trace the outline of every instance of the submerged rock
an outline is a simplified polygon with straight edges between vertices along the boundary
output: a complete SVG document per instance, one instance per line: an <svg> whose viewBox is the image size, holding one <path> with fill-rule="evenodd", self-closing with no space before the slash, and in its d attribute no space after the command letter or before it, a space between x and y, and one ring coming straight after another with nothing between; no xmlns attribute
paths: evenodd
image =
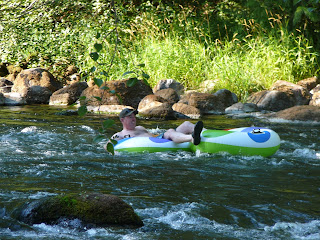
<svg viewBox="0 0 320 240"><path fill-rule="evenodd" d="M38 200L27 204L22 208L17 215L19 220L29 224L37 224L41 223L52 224L58 224L60 220L71 219L78 219L88 226L96 227L97 226L108 226L112 225L121 226L139 227L143 226L143 222L135 212L132 207L116 196L112 195L96 193L86 194L78 195L72 194L61 196L56 196Z"/></svg>

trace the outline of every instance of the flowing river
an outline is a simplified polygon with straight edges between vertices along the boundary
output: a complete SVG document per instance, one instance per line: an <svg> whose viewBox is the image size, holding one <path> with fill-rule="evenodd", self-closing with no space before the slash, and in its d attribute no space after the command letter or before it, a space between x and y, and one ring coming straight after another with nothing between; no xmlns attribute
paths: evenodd
<svg viewBox="0 0 320 240"><path fill-rule="evenodd" d="M93 143L92 139L97 135L100 124L100 116L88 115L84 117L61 115L63 108L44 106L25 106L21 107L0 107L0 239L126 239L251 239L320 239L320 125L312 123L278 122L263 121L255 118L243 118L235 119L224 116L209 116L203 118L205 127L222 129L254 125L268 127L276 131L281 136L281 146L279 151L271 157L254 157L234 156L226 154L198 154L186 152L147 153L133 154L123 153L112 156L106 153L102 143ZM95 192L117 195L131 205L144 222L144 227L136 229L111 228L85 228L79 220L62 221L57 225L36 224L30 226L16 220L13 213L21 204L45 197L59 194ZM138 120L138 123L153 131L178 126L182 121L157 121ZM120 129L119 120L115 119L118 125L110 129L110 135Z"/></svg>

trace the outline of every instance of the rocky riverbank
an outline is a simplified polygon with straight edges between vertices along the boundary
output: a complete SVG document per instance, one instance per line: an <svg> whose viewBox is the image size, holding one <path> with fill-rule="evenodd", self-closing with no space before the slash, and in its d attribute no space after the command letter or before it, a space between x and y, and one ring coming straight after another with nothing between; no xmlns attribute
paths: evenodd
<svg viewBox="0 0 320 240"><path fill-rule="evenodd" d="M172 79L160 80L153 89L141 81L129 88L128 80L110 81L99 87L94 84L80 81L80 76L75 68L71 67L67 71L67 80L64 85L56 80L50 72L41 68L25 69L18 73L11 73L7 70L7 75L0 78L0 105L18 105L35 104L68 105L76 103L86 104L89 111L98 112L104 112L108 114L117 114L125 107L129 106L138 109L140 116L146 118L155 118L168 119L187 118L198 119L207 114L229 114L252 113L259 112L270 118L278 118L305 121L320 121L320 80L317 76L299 81L297 84L279 80L268 90L254 93L248 98L248 102L244 103L238 102L238 96L224 88L211 94L214 82L203 82L203 87L197 91L185 91L184 86Z"/></svg>

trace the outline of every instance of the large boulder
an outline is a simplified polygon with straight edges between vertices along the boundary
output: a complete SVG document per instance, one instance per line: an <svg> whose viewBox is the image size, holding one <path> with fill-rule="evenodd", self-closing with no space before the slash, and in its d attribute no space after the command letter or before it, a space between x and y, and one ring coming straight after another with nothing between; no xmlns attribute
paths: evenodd
<svg viewBox="0 0 320 240"><path fill-rule="evenodd" d="M168 101L168 103L172 104L172 105L177 102L179 101L179 96L175 90L171 88L166 88L168 89L163 89L158 91L154 93L157 96L159 96L163 98Z"/></svg>
<svg viewBox="0 0 320 240"><path fill-rule="evenodd" d="M294 105L307 105L311 99L311 95L309 91L306 87L301 86L297 84L292 83L285 81L279 80L275 82L271 88L271 90L275 90L280 91L285 93L291 98L294 103Z"/></svg>
<svg viewBox="0 0 320 240"><path fill-rule="evenodd" d="M303 105L305 106L296 106L277 112L265 115L268 117L284 119L294 121L294 120L303 121L313 121L320 122L320 107L307 105Z"/></svg>
<svg viewBox="0 0 320 240"><path fill-rule="evenodd" d="M54 92L61 88L62 86L61 82L56 81L52 74L48 71L44 69L40 68L34 68L30 69L27 69L20 72L16 78L14 82L14 85L12 89L13 92L17 92L21 93L27 90L25 89L33 86L37 86L44 87L48 89L52 92Z"/></svg>
<svg viewBox="0 0 320 240"><path fill-rule="evenodd" d="M38 224L42 223L51 224L57 224L61 221L67 219L80 219L84 225L95 227L116 226L122 226L139 227L143 226L143 222L135 212L131 206L118 197L113 195L94 193L78 195L72 194L61 196L54 196L34 201L23 206L15 214L19 220L29 224Z"/></svg>
<svg viewBox="0 0 320 240"><path fill-rule="evenodd" d="M171 119L175 119L174 112L172 108L172 104L168 103L168 101L161 97L151 94L143 98L139 104L138 109L139 115L146 118L150 118Z"/></svg>
<svg viewBox="0 0 320 240"><path fill-rule="evenodd" d="M175 103L172 107L172 109L176 112L176 116L179 118L186 118L199 119L202 115L200 110L199 109L189 105L182 103Z"/></svg>
<svg viewBox="0 0 320 240"><path fill-rule="evenodd" d="M46 70L41 68L33 68L31 69L27 69L20 72L15 80L12 88L12 92L16 92L20 94L25 99L27 104L43 104L41 103L47 104L49 101L49 99L53 92L61 88L62 86L61 82L56 81L52 74Z"/></svg>
<svg viewBox="0 0 320 240"><path fill-rule="evenodd" d="M180 83L176 81L173 79L163 79L165 80L160 80L153 89L154 94L155 93L160 90L165 89L171 88L175 90L178 94L178 95L182 95L184 92L184 86Z"/></svg>
<svg viewBox="0 0 320 240"><path fill-rule="evenodd" d="M260 110L279 111L294 106L295 104L294 100L284 92L273 90L274 91L265 90L251 94L247 100L249 103L253 103L257 105Z"/></svg>
<svg viewBox="0 0 320 240"><path fill-rule="evenodd" d="M52 105L70 105L76 102L79 98L82 93L88 86L86 82L77 82L60 89L52 94L50 98L49 104Z"/></svg>
<svg viewBox="0 0 320 240"><path fill-rule="evenodd" d="M186 95L182 98L180 102L185 103L196 108L200 109L200 111L204 114L223 114L225 113L225 109L238 101L237 100L234 94L228 90L224 89L222 89L217 92L213 94L206 93L192 92Z"/></svg>
<svg viewBox="0 0 320 240"><path fill-rule="evenodd" d="M152 93L152 89L141 81L139 81L133 86L128 86L129 79L125 79L127 80L111 81L106 82L103 86L109 88L108 90L101 89L96 85L88 88L83 91L81 96L85 96L87 101L87 105L97 106L100 105L127 105L137 109L140 101L146 96ZM101 98L101 101L98 101L95 97Z"/></svg>
<svg viewBox="0 0 320 240"><path fill-rule="evenodd" d="M298 105L305 105L309 104L312 95L311 94L306 87L301 86L296 84L285 81L276 81L270 90L264 90L253 94L248 98L248 102L257 104L260 109L274 111L278 111Z"/></svg>

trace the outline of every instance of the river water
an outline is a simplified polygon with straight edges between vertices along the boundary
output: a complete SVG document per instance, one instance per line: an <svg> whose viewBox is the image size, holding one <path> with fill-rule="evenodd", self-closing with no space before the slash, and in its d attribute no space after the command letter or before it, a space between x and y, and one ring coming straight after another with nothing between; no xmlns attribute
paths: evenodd
<svg viewBox="0 0 320 240"><path fill-rule="evenodd" d="M0 112L0 239L165 239L320 239L320 125L311 123L279 122L268 122L252 118L235 119L224 116L210 116L203 119L206 128L230 128L254 125L268 127L276 131L281 136L281 148L275 155L266 158L256 157L233 156L226 154L204 154L183 152L173 153L122 153L115 156L108 155L102 148L103 143L96 144L91 141L97 134L100 123L100 116L66 116L59 114L66 109L46 106L26 106L22 107L1 107ZM63 221L57 225L37 224L30 226L16 220L13 216L14 211L24 203L61 193L97 192L116 195L131 205L144 222L144 227L136 229L110 228L85 228L79 220ZM177 126L183 121L154 121L138 120L140 124L153 131ZM119 125L110 129L110 135L119 129Z"/></svg>

